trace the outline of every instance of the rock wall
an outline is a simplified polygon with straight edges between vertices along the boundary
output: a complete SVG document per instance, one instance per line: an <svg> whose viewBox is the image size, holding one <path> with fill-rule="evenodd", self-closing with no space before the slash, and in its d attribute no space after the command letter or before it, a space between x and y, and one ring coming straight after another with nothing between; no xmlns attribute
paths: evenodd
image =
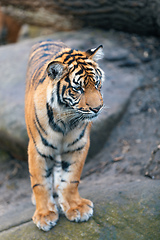
<svg viewBox="0 0 160 240"><path fill-rule="evenodd" d="M114 29L142 34L149 34L160 35L160 2L156 0L149 1L145 0L138 1L138 0L131 1L125 0L113 1L115 0L103 1L90 0L86 1L74 0L72 1L58 0L48 0L34 1L30 0L26 1L16 0L1 0L2 10L6 13L15 18L21 22L28 23L34 25L44 26L51 27L56 30L70 30L77 29L88 26L97 27L104 29Z"/></svg>

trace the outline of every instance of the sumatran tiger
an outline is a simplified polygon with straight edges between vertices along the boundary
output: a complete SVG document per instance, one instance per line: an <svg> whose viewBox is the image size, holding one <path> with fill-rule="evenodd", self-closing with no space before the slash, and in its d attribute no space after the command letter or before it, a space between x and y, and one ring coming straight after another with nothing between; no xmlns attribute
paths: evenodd
<svg viewBox="0 0 160 240"><path fill-rule="evenodd" d="M28 64L26 83L25 108L25 115L27 130L29 138L28 153L29 170L34 201L36 205L36 210L32 219L39 229L46 231L50 230L56 223L59 217L53 193L53 189L58 197L58 202L62 211L69 220L78 222L87 221L93 214L93 203L89 200L80 197L78 187L82 170L88 151L90 143L90 137L91 121L97 117L103 105L103 101L101 93L101 85L105 75L96 62L103 56L102 45L97 48L88 50L83 52L69 48L61 42L54 42L49 40L37 43L32 48Z"/></svg>

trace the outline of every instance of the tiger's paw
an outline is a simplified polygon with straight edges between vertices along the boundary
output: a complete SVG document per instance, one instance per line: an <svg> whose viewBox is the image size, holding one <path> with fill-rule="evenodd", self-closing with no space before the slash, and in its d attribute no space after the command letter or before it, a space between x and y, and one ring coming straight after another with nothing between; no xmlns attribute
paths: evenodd
<svg viewBox="0 0 160 240"><path fill-rule="evenodd" d="M88 221L91 216L93 216L93 207L94 207L93 203L89 200L85 199L80 199L82 200L77 202L79 203L75 204L75 202L71 203L69 203L70 207L66 212L65 210L65 214L68 220L78 222Z"/></svg>
<svg viewBox="0 0 160 240"><path fill-rule="evenodd" d="M35 223L38 228L43 230L44 231L48 231L53 227L55 226L58 220L59 216L58 217L58 212L56 211L40 211L36 210L32 218L34 223Z"/></svg>

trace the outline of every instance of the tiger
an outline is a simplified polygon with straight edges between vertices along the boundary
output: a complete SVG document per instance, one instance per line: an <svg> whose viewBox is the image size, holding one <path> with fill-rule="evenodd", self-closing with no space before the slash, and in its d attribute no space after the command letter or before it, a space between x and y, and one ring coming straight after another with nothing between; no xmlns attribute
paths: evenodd
<svg viewBox="0 0 160 240"><path fill-rule="evenodd" d="M99 114L103 107L103 100L101 90L105 76L103 71L98 65L97 61L103 57L103 47L101 44L99 47L85 51L81 51L67 47L64 43L51 40L44 40L34 44L29 57L26 78L25 105L25 120L29 139L28 148L28 162L31 185L33 195L32 199L36 206L32 219L38 228L44 231L48 231L56 225L61 210L68 220L78 222L87 221L93 214L94 205L91 200L81 198L78 189L81 175L85 160L87 156L90 144L90 134L92 122Z"/></svg>

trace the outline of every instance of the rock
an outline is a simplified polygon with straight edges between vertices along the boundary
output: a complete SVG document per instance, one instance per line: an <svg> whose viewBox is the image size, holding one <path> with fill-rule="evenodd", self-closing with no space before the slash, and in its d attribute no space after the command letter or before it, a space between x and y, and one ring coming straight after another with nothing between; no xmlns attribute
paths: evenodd
<svg viewBox="0 0 160 240"><path fill-rule="evenodd" d="M26 155L27 137L24 116L24 103L25 81L25 76L27 64L27 59L29 54L29 50L32 44L28 43L23 44L19 44L9 45L1 48L0 51L1 57L0 61L1 61L0 67L1 77L0 81L1 86L0 93L0 145L1 149L3 149L7 151L11 154L16 158L21 159L26 159Z"/></svg>
<svg viewBox="0 0 160 240"><path fill-rule="evenodd" d="M123 60L127 58L129 54L129 51L127 49L123 49L121 46L120 48L116 48L108 49L105 51L105 57L104 55L105 60L110 61L119 61Z"/></svg>
<svg viewBox="0 0 160 240"><path fill-rule="evenodd" d="M32 202L25 202L21 203L17 208L17 205L15 209L15 207L10 209L8 212L2 215L1 214L0 221L0 232L6 230L7 230L15 226L22 225L20 224L26 223L26 222L31 220L31 217L34 211L34 206L30 203ZM1 236L0 238L1 240Z"/></svg>
<svg viewBox="0 0 160 240"><path fill-rule="evenodd" d="M0 149L0 164L7 162L10 158L10 156L7 152Z"/></svg>
<svg viewBox="0 0 160 240"><path fill-rule="evenodd" d="M31 219L30 210L27 217L26 213L26 209L24 209L25 216L23 219L23 225L21 220L14 222L13 218L11 218L13 222L12 228L8 229L4 225L8 226L7 222L3 222L3 230L1 227L0 239L7 240L14 239L16 240L23 239L27 240L32 239L60 239L73 240L90 239L94 240L116 239L122 240L135 239L151 239L158 240L160 235L159 225L160 221L159 212L160 208L159 195L159 187L160 181L147 180L140 182L134 182L120 185L120 184L110 187L104 187L104 185L93 185L92 188L85 186L82 192L83 196L88 197L93 200L95 207L95 214L88 222L80 223L69 222L64 216L61 216L56 226L48 232L44 232L40 230L29 220ZM22 215L22 208L17 210L17 215ZM0 221L3 221L3 216Z"/></svg>
<svg viewBox="0 0 160 240"><path fill-rule="evenodd" d="M25 160L27 157L27 145L28 139L26 131L24 116L24 105L25 83L25 77L28 58L31 46L38 41L48 37L42 37L35 39L29 40L15 44L1 47L0 50L0 69L1 75L0 82L1 86L0 91L0 149L7 151L15 158ZM100 62L100 66L104 69L106 76L106 80L103 85L103 94L105 107L98 119L93 125L91 140L91 146L89 156L95 155L103 146L109 134L122 115L126 107L131 94L134 89L139 86L143 76L136 68L128 71L117 67L112 63L108 63L105 59ZM122 55L128 55L128 50L125 51L118 39L122 36L118 33L114 32L106 32L98 30L84 30L82 31L63 33L57 33L49 37L50 39L57 40L61 39L66 44L73 48L84 50L103 44L105 51L109 51L114 52L114 49L118 49L121 54L120 58L123 59ZM106 109L109 105L110 109Z"/></svg>
<svg viewBox="0 0 160 240"><path fill-rule="evenodd" d="M138 59L130 58L132 59L128 59L119 64L119 67L134 67L140 64L140 60Z"/></svg>
<svg viewBox="0 0 160 240"><path fill-rule="evenodd" d="M160 8L160 4L158 0L150 1L143 0L139 1L137 0L131 1L125 0L113 1L115 0L105 1L88 0L87 2L74 0L70 2L62 0L60 2L55 0L37 0L35 3L31 0L27 0L27 2L19 0L1 0L2 11L18 20L19 22L28 23L34 25L50 27L55 30L59 31L63 30L67 31L68 30L78 29L82 27L96 27L101 28L106 30L111 29L116 29L122 31L134 32L140 34L148 35L150 34L159 35L160 19L159 14Z"/></svg>

